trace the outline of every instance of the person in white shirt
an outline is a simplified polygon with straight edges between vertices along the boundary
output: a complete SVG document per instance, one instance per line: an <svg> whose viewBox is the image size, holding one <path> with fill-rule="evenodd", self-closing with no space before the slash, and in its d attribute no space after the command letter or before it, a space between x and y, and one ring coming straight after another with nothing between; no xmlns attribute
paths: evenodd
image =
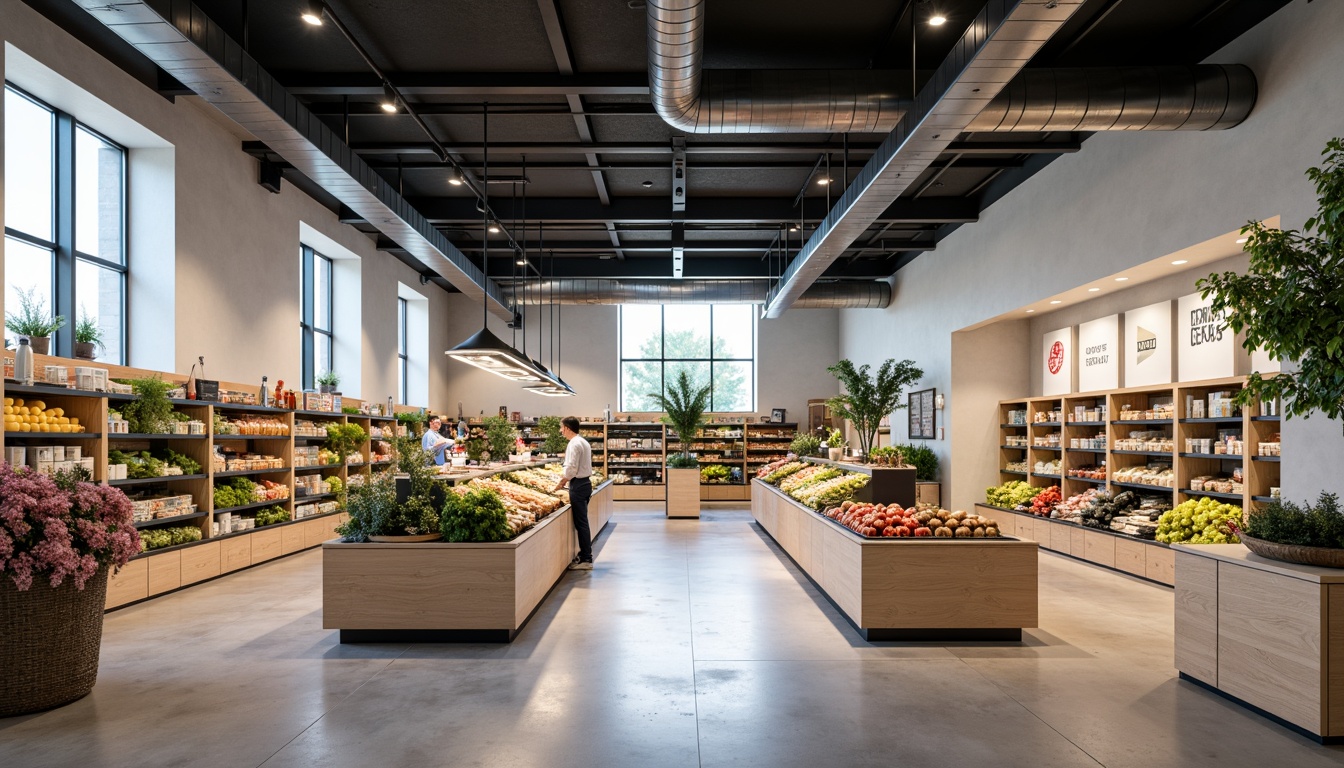
<svg viewBox="0 0 1344 768"><path fill-rule="evenodd" d="M442 422L439 416L431 414L426 423L426 430L422 438L422 448L429 453L434 464L443 466L446 462L446 450L454 445L453 441L442 436L439 432Z"/></svg>
<svg viewBox="0 0 1344 768"><path fill-rule="evenodd" d="M573 523L578 537L579 551L577 559L568 566L572 570L592 570L593 564L588 508L592 492L592 456L590 444L578 434L579 422L575 416L565 416L561 422L562 433L568 441L565 457L563 475L556 487L557 491L568 486Z"/></svg>

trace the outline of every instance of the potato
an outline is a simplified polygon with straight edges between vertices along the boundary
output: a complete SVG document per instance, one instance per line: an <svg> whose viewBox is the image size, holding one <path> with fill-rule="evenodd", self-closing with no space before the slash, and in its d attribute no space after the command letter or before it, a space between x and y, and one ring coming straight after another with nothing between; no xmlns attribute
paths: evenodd
<svg viewBox="0 0 1344 768"><path fill-rule="evenodd" d="M982 527L978 527L973 529L972 536L975 538L985 538L985 529Z"/></svg>
<svg viewBox="0 0 1344 768"><path fill-rule="evenodd" d="M998 527L991 526L985 527L985 537L990 538L998 537L1000 535Z"/></svg>
<svg viewBox="0 0 1344 768"><path fill-rule="evenodd" d="M965 520L967 516L966 512L960 510L952 512L949 517L956 520L961 521Z"/></svg>
<svg viewBox="0 0 1344 768"><path fill-rule="evenodd" d="M954 534L956 538L968 538L972 536L971 528L964 526L960 526L955 529Z"/></svg>

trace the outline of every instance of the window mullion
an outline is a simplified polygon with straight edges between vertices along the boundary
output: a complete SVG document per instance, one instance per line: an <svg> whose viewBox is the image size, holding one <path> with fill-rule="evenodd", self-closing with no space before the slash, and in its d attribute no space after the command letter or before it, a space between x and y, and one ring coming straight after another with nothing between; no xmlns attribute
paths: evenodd
<svg viewBox="0 0 1344 768"><path fill-rule="evenodd" d="M75 281L75 121L70 115L57 111L55 115L56 145L55 189L56 203L53 300L53 312L67 319L67 327L56 332L54 355L73 358L73 326L77 321L77 301Z"/></svg>

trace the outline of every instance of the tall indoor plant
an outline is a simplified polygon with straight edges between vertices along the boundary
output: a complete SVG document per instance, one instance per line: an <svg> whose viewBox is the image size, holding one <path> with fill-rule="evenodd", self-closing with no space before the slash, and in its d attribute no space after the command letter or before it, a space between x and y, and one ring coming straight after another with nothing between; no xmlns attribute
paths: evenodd
<svg viewBox="0 0 1344 768"><path fill-rule="evenodd" d="M1322 166L1309 169L1305 174L1316 185L1319 213L1307 219L1302 230L1278 230L1253 221L1242 228L1250 258L1247 274L1212 274L1197 282L1204 298L1212 298L1211 310L1223 314L1232 331L1245 334L1243 346L1247 351L1263 350L1273 358L1294 365L1295 369L1266 378L1254 371L1236 398L1241 405L1280 398L1287 416L1303 416L1318 410L1330 419L1344 421L1344 161L1344 140L1335 137L1326 144Z"/></svg>
<svg viewBox="0 0 1344 768"><path fill-rule="evenodd" d="M45 300L36 295L36 288L24 289L20 288L16 290L19 301L19 311L15 313L6 313L5 325L7 329L20 337L28 337L34 354L48 354L50 350L50 336L65 326L65 318L60 315L52 315L48 313Z"/></svg>
<svg viewBox="0 0 1344 768"><path fill-rule="evenodd" d="M648 393L649 397L666 413L661 421L676 431L681 448L679 454L668 457L666 471L667 517L699 517L699 495L700 475L697 461L691 454L691 446L703 424L703 418L710 402L711 385L697 387L684 368L666 388L666 393Z"/></svg>
<svg viewBox="0 0 1344 768"><path fill-rule="evenodd" d="M881 364L875 378L869 374L870 368L867 364L857 367L847 358L827 368L843 385L845 392L826 401L832 411L853 424L858 436L861 453L867 458L872 448L882 418L905 406L902 400L905 388L919 381L924 375L912 360L896 361L890 358Z"/></svg>
<svg viewBox="0 0 1344 768"><path fill-rule="evenodd" d="M126 564L141 548L129 499L118 489L86 482L87 474L81 471L59 473L53 477L0 463L0 672L0 718L66 705L86 695L96 682L108 573Z"/></svg>

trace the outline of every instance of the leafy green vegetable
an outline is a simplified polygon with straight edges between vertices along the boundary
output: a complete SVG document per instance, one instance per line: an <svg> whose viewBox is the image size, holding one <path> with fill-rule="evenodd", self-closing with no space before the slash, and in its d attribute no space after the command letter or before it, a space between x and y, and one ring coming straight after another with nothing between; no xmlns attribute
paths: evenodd
<svg viewBox="0 0 1344 768"><path fill-rule="evenodd" d="M501 499L493 490L480 488L461 493L454 491L448 493L441 515L441 530L445 540L451 542L488 542L509 540L514 535L507 519L507 511Z"/></svg>
<svg viewBox="0 0 1344 768"><path fill-rule="evenodd" d="M809 433L799 432L790 444L790 451L797 456L814 456L819 452L821 445L821 440L816 436Z"/></svg>
<svg viewBox="0 0 1344 768"><path fill-rule="evenodd" d="M289 512L278 506L263 509L258 511L255 516L255 523L257 527L290 521L291 517Z"/></svg>
<svg viewBox="0 0 1344 768"><path fill-rule="evenodd" d="M168 528L152 528L139 531L143 550L152 550L201 540L201 530L197 527L170 527Z"/></svg>
<svg viewBox="0 0 1344 768"><path fill-rule="evenodd" d="M1002 508L1011 509L1030 501L1046 489L1034 487L1023 481L1011 481L1000 486L988 488L986 492L986 498L989 505Z"/></svg>
<svg viewBox="0 0 1344 768"><path fill-rule="evenodd" d="M128 382L138 399L125 403L122 407L122 412L131 433L162 434L171 432L174 419L172 405L166 394L177 387L174 383L165 381L159 376L143 378L133 379Z"/></svg>
<svg viewBox="0 0 1344 768"><path fill-rule="evenodd" d="M1250 514L1245 527L1246 535L1278 544L1335 548L1344 548L1344 512L1341 508L1337 494L1321 493L1314 507L1308 503L1300 506L1288 501L1275 501L1263 509Z"/></svg>
<svg viewBox="0 0 1344 768"><path fill-rule="evenodd" d="M254 503L258 500L256 496L256 484L246 478L240 477L233 479L225 485L216 485L213 492L215 510L226 508L246 505Z"/></svg>

